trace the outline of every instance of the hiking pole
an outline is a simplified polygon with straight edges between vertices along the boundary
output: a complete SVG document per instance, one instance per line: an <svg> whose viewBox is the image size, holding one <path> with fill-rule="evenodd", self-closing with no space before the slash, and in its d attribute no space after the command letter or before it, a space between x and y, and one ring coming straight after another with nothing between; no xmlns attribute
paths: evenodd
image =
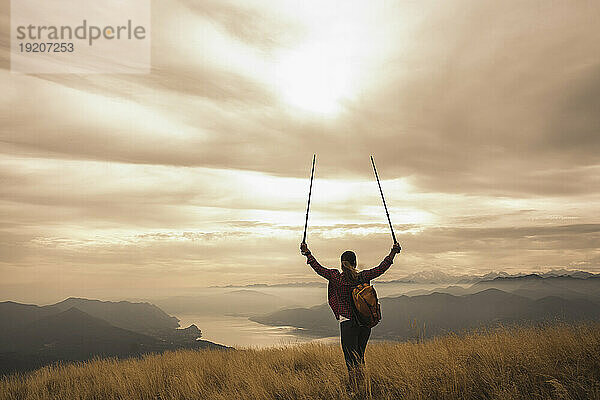
<svg viewBox="0 0 600 400"><path fill-rule="evenodd" d="M394 233L393 228L388 211L384 196L380 182L376 168L373 156L370 156L374 172L379 188L383 203L385 211L391 231L392 239L393 237L394 244L398 244Z"/></svg>
<svg viewBox="0 0 600 400"><path fill-rule="evenodd" d="M305 223L304 231L302 243L306 244L307 227L311 196L314 173L316 154L313 154L313 159L312 164L311 175L309 191L308 200Z"/></svg>

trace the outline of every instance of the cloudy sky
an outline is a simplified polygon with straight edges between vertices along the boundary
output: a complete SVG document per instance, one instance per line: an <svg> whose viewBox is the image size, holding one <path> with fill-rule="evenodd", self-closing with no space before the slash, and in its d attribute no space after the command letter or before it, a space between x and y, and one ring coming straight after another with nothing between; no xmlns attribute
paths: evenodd
<svg viewBox="0 0 600 400"><path fill-rule="evenodd" d="M302 233L312 153L318 153L308 243L322 263L337 267L339 254L349 248L356 250L362 267L378 263L392 244L368 155L375 156L393 223L404 249L385 279L433 269L450 273L521 272L566 268L600 272L600 12L598 1L491 0L350 2L294 1L155 0L152 4L152 73L135 75L24 75L10 72L8 31L10 22L8 1L2 1L0 53L0 300L50 301L71 295L103 297L213 285L310 281L318 279L297 252Z"/></svg>

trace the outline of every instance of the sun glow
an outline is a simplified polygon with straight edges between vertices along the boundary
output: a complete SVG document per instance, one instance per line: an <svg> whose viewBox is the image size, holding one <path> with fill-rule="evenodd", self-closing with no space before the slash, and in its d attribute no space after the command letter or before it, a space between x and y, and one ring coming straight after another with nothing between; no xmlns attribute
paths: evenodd
<svg viewBox="0 0 600 400"><path fill-rule="evenodd" d="M370 5L358 2L327 4L331 7L302 7L294 12L300 23L306 28L307 36L294 47L285 49L278 54L274 76L277 89L283 101L295 108L309 112L323 115L334 116L343 110L344 102L349 102L356 98L368 75L369 64L374 62L374 54L381 41L376 39L377 27Z"/></svg>
<svg viewBox="0 0 600 400"><path fill-rule="evenodd" d="M350 98L353 94L353 78L356 78L356 66L349 60L345 60L343 56L337 55L333 50L322 44L316 44L290 52L278 66L278 82L282 97L290 105L306 111L322 114L336 114L340 111L342 100Z"/></svg>

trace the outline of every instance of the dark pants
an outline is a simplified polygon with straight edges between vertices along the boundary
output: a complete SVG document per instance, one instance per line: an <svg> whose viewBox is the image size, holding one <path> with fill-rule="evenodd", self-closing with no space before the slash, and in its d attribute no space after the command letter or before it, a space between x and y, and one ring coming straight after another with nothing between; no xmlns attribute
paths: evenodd
<svg viewBox="0 0 600 400"><path fill-rule="evenodd" d="M349 321L344 321L340 323L341 339L342 350L343 350L345 361L349 371L350 372L360 365L364 364L364 355L368 340L371 332L371 328L361 326L351 320Z"/></svg>

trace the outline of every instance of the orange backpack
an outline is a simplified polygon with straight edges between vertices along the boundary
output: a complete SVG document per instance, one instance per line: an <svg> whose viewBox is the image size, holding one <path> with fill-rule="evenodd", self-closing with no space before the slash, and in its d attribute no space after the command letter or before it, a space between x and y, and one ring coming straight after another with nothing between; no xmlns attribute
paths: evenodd
<svg viewBox="0 0 600 400"><path fill-rule="evenodd" d="M377 295L375 289L370 285L366 283L361 283L353 288L351 294L351 302L353 306L354 314L359 324L359 325L371 328L378 324L381 319L381 313Z"/></svg>

